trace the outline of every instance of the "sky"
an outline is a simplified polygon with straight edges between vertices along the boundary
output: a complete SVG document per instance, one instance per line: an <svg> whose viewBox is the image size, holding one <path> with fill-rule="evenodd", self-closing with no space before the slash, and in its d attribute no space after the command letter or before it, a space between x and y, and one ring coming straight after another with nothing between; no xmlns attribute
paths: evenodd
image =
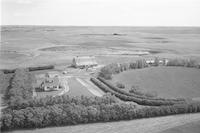
<svg viewBox="0 0 200 133"><path fill-rule="evenodd" d="M200 26L200 0L1 0L1 25L55 25L78 26Z"/></svg>

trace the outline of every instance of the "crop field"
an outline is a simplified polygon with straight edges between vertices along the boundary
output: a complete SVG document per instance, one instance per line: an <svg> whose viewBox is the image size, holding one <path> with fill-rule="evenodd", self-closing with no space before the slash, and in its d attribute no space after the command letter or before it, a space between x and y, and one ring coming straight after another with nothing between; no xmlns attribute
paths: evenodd
<svg viewBox="0 0 200 133"><path fill-rule="evenodd" d="M41 27L27 26L26 27L20 26L2 26L1 33L2 37L1 44L0 68L12 68L32 66L51 64L63 65L70 64L73 57L79 55L95 55L99 64L109 64L113 62L122 62L136 59L142 57L156 56L165 57L190 57L200 60L200 49L199 45L200 41L200 28L196 27L192 28L182 28L168 27L164 28L160 27L154 28L156 27L51 27L45 26Z"/></svg>
<svg viewBox="0 0 200 133"><path fill-rule="evenodd" d="M158 96L171 98L169 97L179 97L190 98L199 97L200 95L200 81L199 83L200 75L200 71L197 69L193 68L173 67L151 67L149 68L140 69L134 70L126 71L119 74L113 76L113 82L119 82L124 84L128 90L134 85L134 86L138 86L142 89L146 91L156 91L158 94Z"/></svg>

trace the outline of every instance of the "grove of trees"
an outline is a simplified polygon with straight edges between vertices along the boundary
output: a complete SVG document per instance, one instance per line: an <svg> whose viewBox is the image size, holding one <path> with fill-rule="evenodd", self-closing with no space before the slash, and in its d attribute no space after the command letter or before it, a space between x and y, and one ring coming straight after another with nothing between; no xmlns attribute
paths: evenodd
<svg viewBox="0 0 200 133"><path fill-rule="evenodd" d="M31 99L33 95L33 93L35 78L31 73L29 73L27 69L16 69L15 73L12 76L9 80L9 84L6 89L5 92L4 96L4 100L6 101L8 105L12 105L16 103L21 102L25 99Z"/></svg>
<svg viewBox="0 0 200 133"><path fill-rule="evenodd" d="M131 102L127 103L126 102L122 102L111 95L107 95L101 98L93 97L89 98L85 97L79 98L78 97L74 98L70 98L67 96L59 96L54 99L55 104L50 104L47 102L42 103L44 99L42 99L36 104L30 104L25 106L22 104L17 106L24 106L17 109L7 108L2 110L1 125L1 131L10 130L24 128L41 128L49 126L56 126L75 125L81 123L104 122L110 121L125 120L129 120L139 118L162 116L175 114L200 112L200 103L188 103L178 104L167 106L157 106L159 107L152 106L150 107L148 106L140 108L137 108L137 106ZM33 99L30 103L34 103L35 99ZM60 102L56 102L56 100L60 100Z"/></svg>

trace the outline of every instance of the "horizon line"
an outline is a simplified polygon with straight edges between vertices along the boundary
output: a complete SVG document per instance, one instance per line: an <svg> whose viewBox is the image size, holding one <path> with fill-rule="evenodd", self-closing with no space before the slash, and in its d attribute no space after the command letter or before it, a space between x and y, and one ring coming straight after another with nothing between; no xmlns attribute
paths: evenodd
<svg viewBox="0 0 200 133"><path fill-rule="evenodd" d="M6 26L41 26L56 27L200 27L200 24L199 26L185 25L168 25L170 26L165 25L161 26L163 25L156 25L158 26L154 25L143 25L145 26L141 25L41 25L43 24L39 25L35 25L23 24L25 25L21 24L18 24L14 25L6 24L2 25L2 24L0 25L1 27Z"/></svg>

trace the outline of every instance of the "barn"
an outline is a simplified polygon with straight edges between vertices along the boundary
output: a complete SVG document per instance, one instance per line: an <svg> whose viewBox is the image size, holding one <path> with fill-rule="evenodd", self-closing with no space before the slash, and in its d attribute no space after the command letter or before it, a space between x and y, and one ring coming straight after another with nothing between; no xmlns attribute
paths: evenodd
<svg viewBox="0 0 200 133"><path fill-rule="evenodd" d="M96 61L94 56L78 56L74 58L73 57L72 65L73 67L78 68L83 68L97 66L98 64Z"/></svg>

